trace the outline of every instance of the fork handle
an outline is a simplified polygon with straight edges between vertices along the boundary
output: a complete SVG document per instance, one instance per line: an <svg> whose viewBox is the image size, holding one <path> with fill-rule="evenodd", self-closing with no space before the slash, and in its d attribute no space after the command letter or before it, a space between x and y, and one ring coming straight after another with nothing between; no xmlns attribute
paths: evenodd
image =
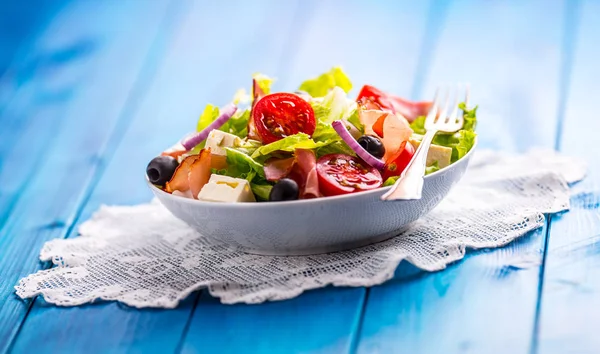
<svg viewBox="0 0 600 354"><path fill-rule="evenodd" d="M413 157L398 179L389 191L380 198L384 200L401 200L420 199L423 186L423 178L425 174L428 151L437 130L428 130L422 140Z"/></svg>

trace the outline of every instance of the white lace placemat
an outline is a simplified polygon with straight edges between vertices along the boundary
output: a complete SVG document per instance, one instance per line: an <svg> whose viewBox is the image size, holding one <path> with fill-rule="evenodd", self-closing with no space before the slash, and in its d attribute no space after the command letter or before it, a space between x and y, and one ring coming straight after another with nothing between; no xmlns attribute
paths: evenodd
<svg viewBox="0 0 600 354"><path fill-rule="evenodd" d="M553 213L569 209L570 190L567 183L576 182L584 177L586 169L582 161L539 149L523 155L509 155L488 151L479 151L474 155L471 166L463 179L437 208L401 235L386 241L350 251L310 256L261 256L232 251L203 237L174 217L157 202L134 206L103 206L92 218L81 225L79 238L53 240L45 244L40 255L42 261L52 260L55 266L22 279L15 288L19 297L26 298L42 295L47 302L65 306L79 305L100 299L120 301L130 306L172 308L194 291L204 287L224 303L258 303L270 300L281 300L296 297L306 290L330 285L343 286L372 286L390 279L399 263L405 260L426 271L440 270L450 263L464 257L466 247L478 248L499 247L544 224L544 213Z"/></svg>

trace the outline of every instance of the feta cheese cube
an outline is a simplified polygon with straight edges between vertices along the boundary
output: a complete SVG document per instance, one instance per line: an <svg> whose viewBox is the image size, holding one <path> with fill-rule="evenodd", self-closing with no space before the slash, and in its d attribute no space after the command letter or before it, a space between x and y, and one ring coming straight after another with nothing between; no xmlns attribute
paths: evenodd
<svg viewBox="0 0 600 354"><path fill-rule="evenodd" d="M198 195L198 200L218 202L254 202L256 201L253 193L247 180L214 174L212 174L207 184L203 187Z"/></svg>
<svg viewBox="0 0 600 354"><path fill-rule="evenodd" d="M439 169L446 167L450 165L452 153L452 148L433 144L431 144L428 152L426 164L427 166L431 166L433 164L437 161ZM413 136L409 140L415 149L417 149L421 141Z"/></svg>
<svg viewBox="0 0 600 354"><path fill-rule="evenodd" d="M226 133L222 131L214 129L210 132L207 138L206 142L205 147L211 149L211 154L215 155L226 156L226 152L225 147L231 147L229 148L240 146L242 142L240 138L232 134Z"/></svg>

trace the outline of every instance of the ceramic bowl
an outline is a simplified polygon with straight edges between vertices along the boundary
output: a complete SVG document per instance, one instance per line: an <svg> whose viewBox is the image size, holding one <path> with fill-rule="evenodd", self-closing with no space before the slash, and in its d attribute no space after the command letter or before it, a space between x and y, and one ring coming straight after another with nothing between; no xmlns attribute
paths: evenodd
<svg viewBox="0 0 600 354"><path fill-rule="evenodd" d="M165 192L148 182L151 189L161 203L176 217L184 221L203 235L222 242L236 249L250 253L266 255L301 255L333 252L363 246L399 235L413 222L429 212L446 196L451 189L464 175L475 147L474 145L468 154L456 162L445 168L424 177L424 185L421 199L402 201L383 201L379 198L391 187L339 196L282 202L240 203L227 203L205 202L174 195Z"/></svg>

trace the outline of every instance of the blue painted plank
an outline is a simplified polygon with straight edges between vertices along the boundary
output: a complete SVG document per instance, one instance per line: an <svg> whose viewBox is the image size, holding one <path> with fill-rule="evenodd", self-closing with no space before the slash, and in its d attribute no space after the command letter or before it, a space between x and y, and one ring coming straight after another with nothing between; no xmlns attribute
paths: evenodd
<svg viewBox="0 0 600 354"><path fill-rule="evenodd" d="M232 3L204 2L186 2L185 16L179 20L179 27L164 56L159 70L148 85L148 93L140 100L130 125L116 133L122 135L112 159L104 161L100 179L94 188L78 219L85 220L102 204L131 204L149 201L151 193L143 182L145 167L151 158L195 127L197 118L207 102L224 105L239 87L249 88L252 73L258 71L269 73L276 71L284 51L296 4L273 0L248 2L240 0ZM14 352L27 352L44 349L53 352L73 351L114 352L171 352L177 350L197 294L194 294L176 310L152 311L131 310L115 303L65 310L46 305L41 301L36 301L14 345ZM228 22L214 14L228 13ZM88 335L102 332L102 336ZM73 326L62 326L70 322ZM273 27L280 30L273 33ZM40 335L45 341L39 341Z"/></svg>
<svg viewBox="0 0 600 354"><path fill-rule="evenodd" d="M208 352L229 353L240 353L243 348L246 352L257 353L345 353L349 351L349 343L353 339L352 330L359 325L363 290L351 288L328 288L323 290L307 292L300 297L287 301L272 302L259 305L221 305L217 299L203 293L196 309L182 349L183 353L204 353Z"/></svg>
<svg viewBox="0 0 600 354"><path fill-rule="evenodd" d="M502 249L472 253L463 260L443 271L432 273L400 274L399 278L369 291L358 349L358 353L496 353L526 353L530 350L536 310L538 283L545 231L539 230ZM456 1L448 7L447 22L431 61L432 65L423 85L422 97L432 96L435 85L441 82L471 82L473 103L480 105L480 123L478 127L481 148L495 148L511 151L520 151L533 146L553 147L556 128L557 104L551 104L559 98L560 47L564 5L558 2L534 1L525 2L515 1L490 2L474 1ZM518 269L525 261L530 262L530 267Z"/></svg>
<svg viewBox="0 0 600 354"><path fill-rule="evenodd" d="M34 129L49 132L53 131L52 121L54 112L50 113L50 108L59 105L57 96L45 103L46 109L43 116L39 110L35 112L24 109L23 101L39 100L39 92L32 91L31 81L39 82L43 80L48 80L48 75L40 75L40 67L44 66L45 62L43 53L40 49L40 40L47 28L49 23L58 12L69 3L64 0L50 0L46 1L34 0L26 3L20 2L13 2L3 3L0 13L0 166L0 226L1 226L16 194L26 179L29 171L25 168L13 169L9 159L9 153L15 150L16 145L26 129ZM55 67L51 69L62 69Z"/></svg>
<svg viewBox="0 0 600 354"><path fill-rule="evenodd" d="M3 122L7 116L19 123L29 120L21 132L16 130L9 133L18 135L14 145L2 151L1 159L0 188L10 210L10 216L0 228L0 334L0 352L6 351L26 315L29 305L13 296L13 287L20 278L41 268L37 256L44 241L64 235L67 226L74 216L74 211L82 197L82 193L99 162L97 157L111 134L136 78L141 65L145 60L165 13L167 1L155 1L144 7L142 17L138 1L105 1L101 2L80 2L66 5L49 25L41 29L22 68L16 70L23 75L15 75L9 83L17 92L7 109L2 112Z"/></svg>
<svg viewBox="0 0 600 354"><path fill-rule="evenodd" d="M590 165L590 173L584 181L574 187L574 196L571 203L571 211L560 216L552 218L544 273L538 330L539 334L538 353L597 353L600 343L596 329L600 326L600 303L599 299L600 283L600 261L599 255L600 225L600 152L597 146L597 133L600 129L600 123L596 117L596 101L600 93L600 70L595 59L600 53L600 4L596 1L584 1L579 8L577 2L572 3L571 35L565 38L567 48L572 49L565 57L565 72L564 85L566 92L564 118L558 144L564 153L585 158Z"/></svg>
<svg viewBox="0 0 600 354"><path fill-rule="evenodd" d="M326 70L335 65L342 65L355 84L354 95L359 91L361 85L368 83L402 94L408 95L414 83L422 46L427 45L421 42L426 25L429 3L408 1L366 3L361 1L303 1L296 20L302 27L293 27L297 39L293 40L291 46L275 75L280 79L281 89L294 90L304 80ZM238 305L223 305L208 296L200 298L182 347L184 352L255 353L293 353L306 352L339 353L352 352L355 345L357 329L364 299L365 289L361 288L342 289L328 288L308 292L292 300L250 306Z"/></svg>
<svg viewBox="0 0 600 354"><path fill-rule="evenodd" d="M25 56L28 50L40 29L44 27L61 8L69 2L62 0L32 0L27 2L9 1L2 2L2 11L0 11L0 77L7 73L14 63Z"/></svg>

